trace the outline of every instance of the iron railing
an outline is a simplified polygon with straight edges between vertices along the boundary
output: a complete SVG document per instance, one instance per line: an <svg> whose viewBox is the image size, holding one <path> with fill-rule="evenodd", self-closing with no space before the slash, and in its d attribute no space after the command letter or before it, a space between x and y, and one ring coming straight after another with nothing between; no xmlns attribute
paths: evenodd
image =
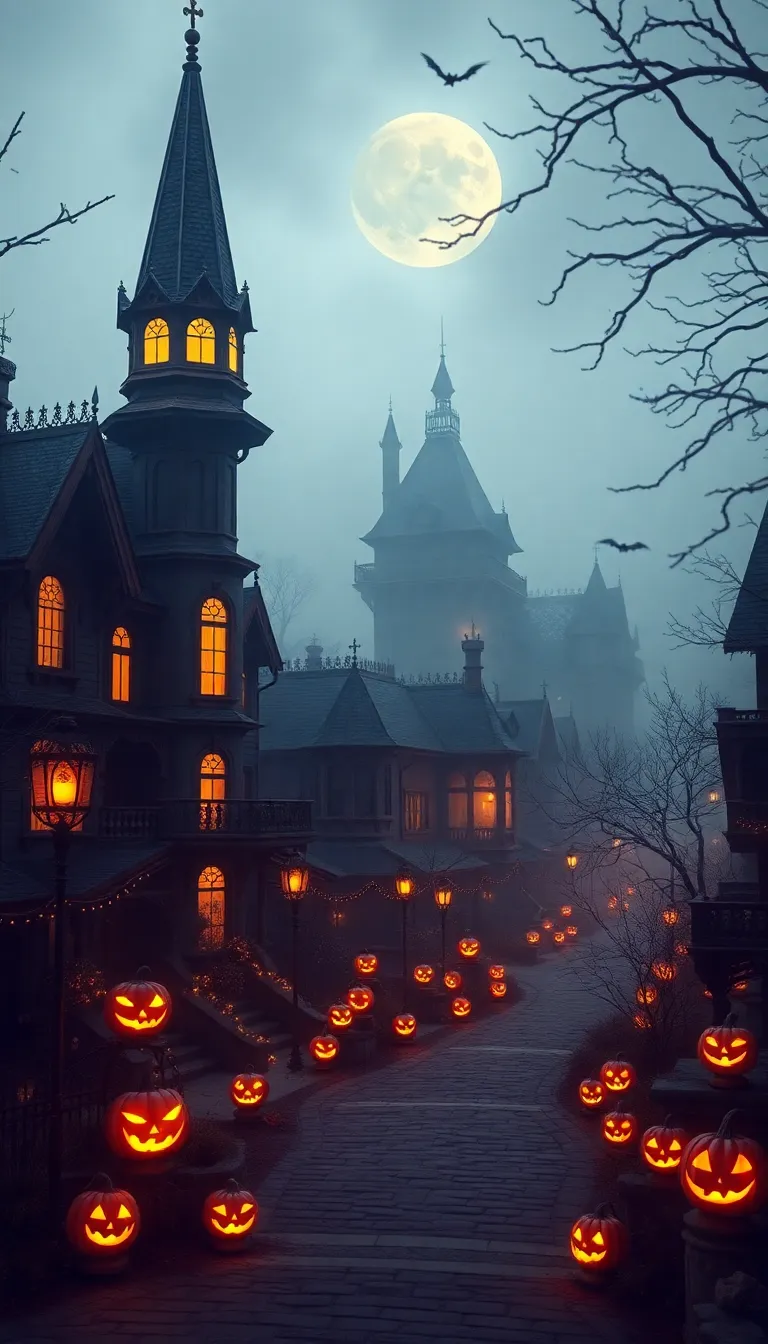
<svg viewBox="0 0 768 1344"><path fill-rule="evenodd" d="M311 802L302 800L251 800L235 799L202 802L194 799L180 799L150 807L108 807L100 809L98 815L98 835L112 839L159 839L188 838L203 834L207 837L213 834L231 837L307 836L311 829Z"/></svg>
<svg viewBox="0 0 768 1344"><path fill-rule="evenodd" d="M691 923L691 948L693 952L704 951L740 952L746 955L768 955L768 902L726 901L690 901Z"/></svg>

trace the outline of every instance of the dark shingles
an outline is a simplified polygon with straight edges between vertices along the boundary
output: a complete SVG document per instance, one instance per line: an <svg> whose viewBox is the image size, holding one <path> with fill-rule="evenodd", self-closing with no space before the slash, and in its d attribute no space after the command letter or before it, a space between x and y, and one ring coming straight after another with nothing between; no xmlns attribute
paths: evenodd
<svg viewBox="0 0 768 1344"><path fill-rule="evenodd" d="M767 506L760 524L724 640L723 647L725 653L748 652L768 646L768 510Z"/></svg>
<svg viewBox="0 0 768 1344"><path fill-rule="evenodd" d="M133 462L131 454L127 448L105 440L105 450L118 497L130 536L134 538L135 532L134 489L133 485L134 479Z"/></svg>
<svg viewBox="0 0 768 1344"><path fill-rule="evenodd" d="M68 864L67 883L69 896L82 897L115 889L135 875L158 866L167 850L165 845L114 845L93 844L87 837L74 837ZM35 835L26 853L9 863L0 863L0 903L9 905L48 900L51 894L52 857L49 837Z"/></svg>
<svg viewBox="0 0 768 1344"><path fill-rule="evenodd" d="M261 752L305 748L313 745L332 707L341 691L348 674L341 670L281 674L275 685L264 691L259 700L260 748Z"/></svg>
<svg viewBox="0 0 768 1344"><path fill-rule="evenodd" d="M514 716L513 724L507 726L516 747L534 756L538 753L547 701L543 698L519 701L503 701L495 706L500 716L507 724L510 714Z"/></svg>
<svg viewBox="0 0 768 1344"><path fill-rule="evenodd" d="M505 727L486 691L479 695L468 693L461 683L447 685L416 685L407 687L422 715L432 727L444 750L451 752L469 752L477 750L520 752L515 741Z"/></svg>
<svg viewBox="0 0 768 1344"><path fill-rule="evenodd" d="M415 872L427 873L488 868L487 862L478 856L467 854L458 847L440 843L433 845L413 842L327 841L321 840L310 844L307 850L307 860L310 865L333 876L393 877L405 863Z"/></svg>
<svg viewBox="0 0 768 1344"><path fill-rule="evenodd" d="M410 695L411 688L389 679L350 668L282 674L275 686L264 693L259 712L261 724L260 745L262 751L321 746L403 746L426 750L440 750L440 742L431 728L423 719Z"/></svg>
<svg viewBox="0 0 768 1344"><path fill-rule="evenodd" d="M43 430L14 433L0 438L0 559L23 559L30 551L57 497L67 475L93 426L85 424Z"/></svg>

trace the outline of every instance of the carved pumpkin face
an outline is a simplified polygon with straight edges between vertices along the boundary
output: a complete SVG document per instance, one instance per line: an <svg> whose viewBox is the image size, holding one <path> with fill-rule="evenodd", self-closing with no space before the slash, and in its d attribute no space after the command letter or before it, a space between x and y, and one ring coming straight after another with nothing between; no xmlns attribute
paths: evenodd
<svg viewBox="0 0 768 1344"><path fill-rule="evenodd" d="M673 1172L678 1170L681 1164L684 1149L688 1141L684 1131L671 1125L671 1117L667 1117L663 1124L646 1129L641 1138L640 1147L642 1158L650 1168L659 1172Z"/></svg>
<svg viewBox="0 0 768 1344"><path fill-rule="evenodd" d="M476 937L466 936L459 940L457 947L459 955L468 960L475 959L479 954L481 949L479 940Z"/></svg>
<svg viewBox="0 0 768 1344"><path fill-rule="evenodd" d="M632 1142L637 1134L637 1121L633 1115L618 1107L615 1111L604 1114L602 1122L602 1135L605 1141L611 1146L625 1146Z"/></svg>
<svg viewBox="0 0 768 1344"><path fill-rule="evenodd" d="M560 907L560 913L563 918L569 918L572 914L572 906L569 904L565 904Z"/></svg>
<svg viewBox="0 0 768 1344"><path fill-rule="evenodd" d="M668 982L673 980L677 974L677 969L673 962L663 961L652 962L651 969L652 974L658 979L663 982Z"/></svg>
<svg viewBox="0 0 768 1344"><path fill-rule="evenodd" d="M673 906L668 906L662 912L662 919L665 925L672 926L676 924L679 920L679 910Z"/></svg>
<svg viewBox="0 0 768 1344"><path fill-rule="evenodd" d="M506 972L504 965L491 965L488 969L489 978L492 980L504 980Z"/></svg>
<svg viewBox="0 0 768 1344"><path fill-rule="evenodd" d="M604 1086L609 1092L620 1093L627 1091L636 1081L636 1075L633 1067L627 1060L619 1059L607 1061L600 1069L600 1078Z"/></svg>
<svg viewBox="0 0 768 1344"><path fill-rule="evenodd" d="M455 1019L462 1020L468 1018L471 1012L471 1001L462 995L453 999L451 1005L451 1011Z"/></svg>
<svg viewBox="0 0 768 1344"><path fill-rule="evenodd" d="M314 1060L321 1065L328 1065L337 1058L339 1051L339 1041L335 1036L329 1033L325 1033L312 1038L309 1044L309 1051Z"/></svg>
<svg viewBox="0 0 768 1344"><path fill-rule="evenodd" d="M690 1202L707 1212L729 1216L740 1216L756 1207L762 1200L765 1172L765 1153L759 1144L752 1140L732 1134L731 1126L735 1112L729 1112L724 1119L718 1132L700 1135L692 1140L684 1151L681 1168L681 1181L683 1190Z"/></svg>
<svg viewBox="0 0 768 1344"><path fill-rule="evenodd" d="M409 1013L403 1013L395 1016L392 1024L395 1035L405 1039L413 1037L416 1031L417 1023L416 1017Z"/></svg>
<svg viewBox="0 0 768 1344"><path fill-rule="evenodd" d="M182 1096L177 1090L163 1089L132 1092L121 1095L110 1105L106 1119L107 1138L114 1152L120 1156L138 1160L149 1160L160 1155L178 1151L186 1140L189 1124L189 1115Z"/></svg>
<svg viewBox="0 0 768 1344"><path fill-rule="evenodd" d="M76 1196L69 1208L66 1220L66 1234L71 1245L82 1254L99 1258L122 1255L136 1239L140 1228L140 1215L135 1199L127 1191L114 1188L109 1177L102 1174L94 1178L91 1188Z"/></svg>
<svg viewBox="0 0 768 1344"><path fill-rule="evenodd" d="M269 1093L269 1083L266 1077L257 1073L240 1073L235 1076L230 1087L230 1096L237 1109L258 1109L266 1100Z"/></svg>
<svg viewBox="0 0 768 1344"><path fill-rule="evenodd" d="M581 1081L579 1085L579 1099L582 1105L588 1109L595 1109L602 1105L605 1099L606 1091L601 1081L597 1079L588 1078Z"/></svg>
<svg viewBox="0 0 768 1344"><path fill-rule="evenodd" d="M542 920L542 929L549 932L553 929L554 925L554 921L550 918L546 918Z"/></svg>
<svg viewBox="0 0 768 1344"><path fill-rule="evenodd" d="M340 1004L332 1004L328 1011L328 1026L334 1030L344 1030L350 1027L354 1019L354 1013L352 1008L346 1003Z"/></svg>
<svg viewBox="0 0 768 1344"><path fill-rule="evenodd" d="M162 984L139 978L121 983L108 991L104 1006L104 1018L109 1028L117 1034L124 1037L151 1036L165 1028L170 1021L172 1004L168 990ZM139 977L146 968L141 967Z"/></svg>
<svg viewBox="0 0 768 1344"><path fill-rule="evenodd" d="M730 1013L722 1025L708 1028L699 1038L697 1049L698 1058L704 1066L716 1075L723 1077L739 1077L755 1066L757 1058L757 1039L751 1032L738 1026Z"/></svg>
<svg viewBox="0 0 768 1344"><path fill-rule="evenodd" d="M559 946L565 943L566 938L565 931L559 930L553 933L553 940L554 944Z"/></svg>
<svg viewBox="0 0 768 1344"><path fill-rule="evenodd" d="M634 1027L639 1030L647 1030L651 1028L652 1022L649 1013L644 1009L634 1013L632 1019Z"/></svg>
<svg viewBox="0 0 768 1344"><path fill-rule="evenodd" d="M235 1243L249 1236L257 1222L259 1211L257 1201L251 1192L240 1187L234 1178L229 1180L226 1187L212 1192L205 1200L202 1212L203 1225L210 1236L216 1241L227 1243Z"/></svg>
<svg viewBox="0 0 768 1344"><path fill-rule="evenodd" d="M378 959L376 955L372 953L364 952L356 956L354 962L355 968L358 974L366 976L374 975L378 968Z"/></svg>
<svg viewBox="0 0 768 1344"><path fill-rule="evenodd" d="M618 909L618 897L615 895L609 895L607 902L607 907L609 911L614 912Z"/></svg>
<svg viewBox="0 0 768 1344"><path fill-rule="evenodd" d="M614 1268L621 1262L627 1251L628 1239L624 1223L607 1213L607 1206L601 1206L595 1215L584 1215L573 1224L570 1234L570 1252L577 1264L586 1272L601 1273Z"/></svg>
<svg viewBox="0 0 768 1344"><path fill-rule="evenodd" d="M640 985L636 991L636 1002L642 1006L647 1006L654 1003L658 998L658 992L655 987L651 985L644 986Z"/></svg>
<svg viewBox="0 0 768 1344"><path fill-rule="evenodd" d="M540 934L538 930L529 930L526 934L526 940L529 945L535 945L539 943L540 939Z"/></svg>
<svg viewBox="0 0 768 1344"><path fill-rule="evenodd" d="M571 938L575 937L578 933L578 927L574 924L569 924L565 930L567 937Z"/></svg>
<svg viewBox="0 0 768 1344"><path fill-rule="evenodd" d="M443 979L445 988L451 991L456 991L461 987L462 981L461 974L457 971L450 970L445 972Z"/></svg>
<svg viewBox="0 0 768 1344"><path fill-rule="evenodd" d="M674 948L675 954L680 957L687 956L688 954L688 947L686 943L682 942L676 942Z"/></svg>
<svg viewBox="0 0 768 1344"><path fill-rule="evenodd" d="M426 964L419 964L414 967L413 973L413 977L417 984L422 985L428 985L433 981L435 973L433 966Z"/></svg>
<svg viewBox="0 0 768 1344"><path fill-rule="evenodd" d="M490 980L489 987L491 997L497 1000L503 999L507 993L507 985L505 981L501 980Z"/></svg>
<svg viewBox="0 0 768 1344"><path fill-rule="evenodd" d="M372 989L366 985L352 986L348 991L347 996L347 1003L355 1013L361 1013L367 1011L373 1006L374 1000L374 995Z"/></svg>

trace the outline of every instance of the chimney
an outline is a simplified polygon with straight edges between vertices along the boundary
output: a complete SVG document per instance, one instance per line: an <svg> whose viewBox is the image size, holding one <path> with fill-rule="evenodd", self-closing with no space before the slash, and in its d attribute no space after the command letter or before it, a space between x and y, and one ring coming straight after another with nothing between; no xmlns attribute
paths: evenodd
<svg viewBox="0 0 768 1344"><path fill-rule="evenodd" d="M319 644L315 635L313 635L310 642L306 647L306 670L317 671L322 669L322 661L323 647Z"/></svg>
<svg viewBox="0 0 768 1344"><path fill-rule="evenodd" d="M7 414L12 408L12 404L8 397L10 384L16 377L16 365L2 354L0 358L0 434L7 432Z"/></svg>
<svg viewBox="0 0 768 1344"><path fill-rule="evenodd" d="M471 629L471 635L465 635L461 645L462 650L465 656L463 679L464 688L468 693L478 695L483 693L481 656L484 648L484 642L476 630L473 622Z"/></svg>

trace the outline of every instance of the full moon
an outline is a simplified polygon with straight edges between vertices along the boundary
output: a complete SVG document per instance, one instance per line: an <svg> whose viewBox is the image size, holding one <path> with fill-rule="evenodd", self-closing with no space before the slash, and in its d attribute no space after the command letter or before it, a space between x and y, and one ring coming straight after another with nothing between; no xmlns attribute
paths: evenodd
<svg viewBox="0 0 768 1344"><path fill-rule="evenodd" d="M357 160L353 173L351 202L354 219L365 238L384 255L401 264L416 267L446 266L467 256L486 238L497 217L491 215L477 234L444 251L433 243L418 241L425 237L447 242L472 225L455 228L440 220L463 213L478 218L502 203L502 182L498 164L488 144L472 127L453 117L438 113L414 113L392 120L375 132Z"/></svg>

